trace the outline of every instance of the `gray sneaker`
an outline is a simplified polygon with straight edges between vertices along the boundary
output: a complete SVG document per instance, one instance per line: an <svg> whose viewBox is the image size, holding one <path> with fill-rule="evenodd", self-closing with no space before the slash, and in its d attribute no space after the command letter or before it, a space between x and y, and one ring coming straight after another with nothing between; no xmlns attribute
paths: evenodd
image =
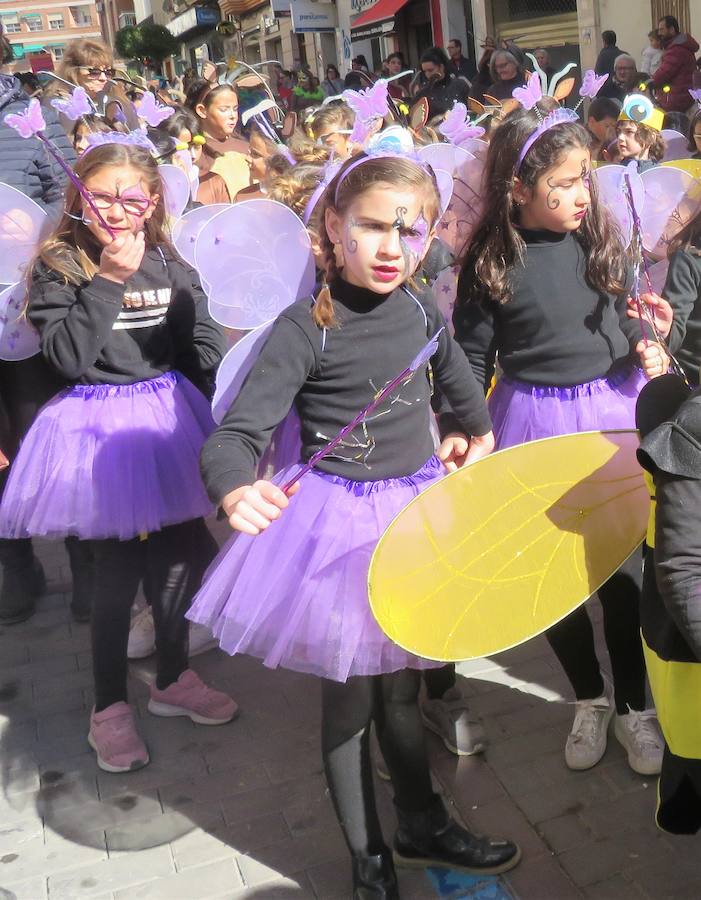
<svg viewBox="0 0 701 900"><path fill-rule="evenodd" d="M487 744L487 740L482 723L470 716L466 700L458 688L450 688L440 699L424 699L420 705L421 714L425 726L439 736L450 751L459 756L468 756L483 752Z"/></svg>
<svg viewBox="0 0 701 900"><path fill-rule="evenodd" d="M567 766L573 770L586 770L596 765L601 759L606 751L608 726L614 714L614 707L610 682L604 677L605 692L601 697L590 700L576 701L574 722L566 743L565 758Z"/></svg>
<svg viewBox="0 0 701 900"><path fill-rule="evenodd" d="M632 770L641 775L655 775L661 772L664 749L664 741L654 709L642 711L634 711L629 708L628 714L622 715L616 715L614 729L615 736L626 751L629 765Z"/></svg>

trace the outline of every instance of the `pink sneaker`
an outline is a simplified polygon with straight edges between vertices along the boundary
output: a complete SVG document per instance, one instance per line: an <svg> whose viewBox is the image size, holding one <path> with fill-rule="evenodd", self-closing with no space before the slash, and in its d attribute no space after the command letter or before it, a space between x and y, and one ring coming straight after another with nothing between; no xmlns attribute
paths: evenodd
<svg viewBox="0 0 701 900"><path fill-rule="evenodd" d="M146 766L150 761L148 751L136 728L132 709L126 702L120 701L99 712L92 711L88 739L89 744L96 752L98 766L104 771L114 773L129 772Z"/></svg>
<svg viewBox="0 0 701 900"><path fill-rule="evenodd" d="M176 681L163 690L158 690L154 684L151 688L151 696L148 706L149 711L155 715L167 717L180 716L187 716L196 724L211 725L224 724L232 720L238 713L237 704L226 694L207 687L193 670L187 668Z"/></svg>

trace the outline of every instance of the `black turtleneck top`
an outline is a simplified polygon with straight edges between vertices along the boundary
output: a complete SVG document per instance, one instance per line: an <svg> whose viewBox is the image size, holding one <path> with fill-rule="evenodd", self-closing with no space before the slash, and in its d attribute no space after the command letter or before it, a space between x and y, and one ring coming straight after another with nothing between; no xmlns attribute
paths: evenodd
<svg viewBox="0 0 701 900"><path fill-rule="evenodd" d="M256 466L275 428L294 405L301 420L302 460L307 460L356 417L376 393L408 367L427 342L445 323L429 291L411 291L415 299L401 287L386 296L338 280L330 286L339 326L323 330L314 323L309 298L293 304L280 315L238 395L221 424L205 445L201 460L202 475L213 502L218 503L235 488L254 481ZM354 480L370 481L407 476L419 470L435 450L429 429L431 388L426 366L420 367L410 382L399 389L318 466L320 470ZM444 329L431 362L433 377L466 434L480 436L492 429L482 392L463 353Z"/></svg>
<svg viewBox="0 0 701 900"><path fill-rule="evenodd" d="M487 390L493 374L496 355L506 377L537 385L568 386L580 384L605 376L615 368L633 360L632 351L641 338L640 323L626 316L627 292L618 297L597 291L587 283L585 251L571 233L520 230L526 245L523 264L515 266L511 275L512 297L504 303L481 299L480 287L473 273L462 271L458 287L458 297L453 318L456 339L467 356L476 377Z"/></svg>

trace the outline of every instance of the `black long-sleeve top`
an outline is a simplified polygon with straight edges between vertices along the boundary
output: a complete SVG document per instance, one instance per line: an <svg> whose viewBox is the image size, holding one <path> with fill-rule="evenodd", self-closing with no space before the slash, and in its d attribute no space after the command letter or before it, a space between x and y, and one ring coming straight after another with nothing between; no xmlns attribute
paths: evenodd
<svg viewBox="0 0 701 900"><path fill-rule="evenodd" d="M152 379L176 367L206 393L208 379L221 361L226 345L223 330L209 315L206 298L194 270L170 254L154 249L145 252L140 269L123 285L98 276L78 286L68 283L56 272L40 265L35 271L29 295L28 317L39 333L42 353L50 365L68 382L88 384L126 384Z"/></svg>
<svg viewBox="0 0 701 900"><path fill-rule="evenodd" d="M330 285L339 326L324 331L313 322L310 299L295 303L281 314L241 390L217 431L206 442L200 464L209 495L217 504L232 490L255 479L255 467L274 430L294 404L301 420L302 459L307 460L356 417L377 392L408 367L427 342L445 323L429 292L415 292L419 305L402 287L385 296L338 280ZM409 384L398 390L318 466L320 470L354 480L369 481L406 476L420 469L434 451L429 425L431 387L423 366ZM462 352L444 329L431 360L433 375L467 435L482 436L492 428L482 393Z"/></svg>
<svg viewBox="0 0 701 900"><path fill-rule="evenodd" d="M496 354L506 376L535 385L572 386L603 377L631 358L631 352L641 338L640 323L626 317L627 292L617 297L597 291L587 283L585 251L572 234L521 230L526 246L523 264L515 267L511 277L512 296L505 304L481 298L481 287L472 273L462 272L458 287L458 298L453 317L456 339L467 356L476 377L487 390L493 374Z"/></svg>
<svg viewBox="0 0 701 900"><path fill-rule="evenodd" d="M676 251L671 257L663 295L668 300L674 311L674 318L668 341L671 350L677 357L690 383L694 386L698 386L701 361L701 248L692 247Z"/></svg>

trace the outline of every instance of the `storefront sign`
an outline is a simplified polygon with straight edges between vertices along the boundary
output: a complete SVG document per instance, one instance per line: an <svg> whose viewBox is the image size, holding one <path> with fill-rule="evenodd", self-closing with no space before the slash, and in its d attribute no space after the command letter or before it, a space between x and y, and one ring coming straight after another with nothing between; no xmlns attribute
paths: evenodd
<svg viewBox="0 0 701 900"><path fill-rule="evenodd" d="M291 0L290 5L293 29L295 33L314 32L335 32L338 25L337 13L335 4L318 2L314 0Z"/></svg>
<svg viewBox="0 0 701 900"><path fill-rule="evenodd" d="M215 27L219 22L220 18L218 10L211 7L192 7L169 23L166 26L173 36L177 37L197 27Z"/></svg>

